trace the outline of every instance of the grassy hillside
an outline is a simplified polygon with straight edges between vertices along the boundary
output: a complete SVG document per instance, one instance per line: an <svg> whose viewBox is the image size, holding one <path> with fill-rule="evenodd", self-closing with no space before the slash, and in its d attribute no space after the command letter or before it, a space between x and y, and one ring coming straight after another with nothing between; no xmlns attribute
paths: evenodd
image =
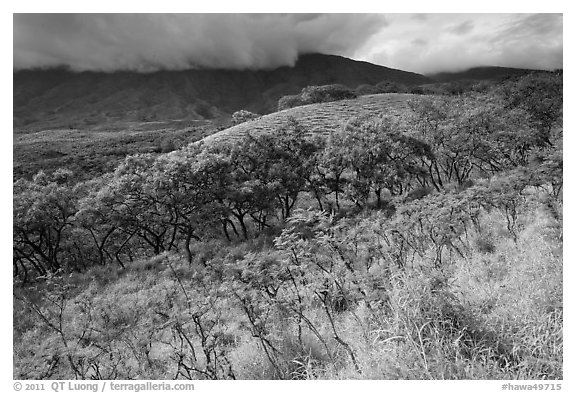
<svg viewBox="0 0 576 393"><path fill-rule="evenodd" d="M239 139L248 132L256 134L263 133L269 133L286 124L287 120L291 118L297 119L299 123L312 133L326 135L339 128L352 118L368 115L372 116L385 115L400 118L408 109L407 101L411 99L418 99L417 95L407 94L390 93L386 94L366 95L353 99L307 105L281 111L266 115L256 120L249 121L205 137L203 141L208 144L218 141Z"/></svg>
<svg viewBox="0 0 576 393"><path fill-rule="evenodd" d="M30 158L35 150L49 149L82 163L82 155L99 156L98 165L120 161L111 173L81 182L66 168L13 182L14 379L498 379L559 380L563 379L563 87L561 74L532 75L481 91L454 96L373 95L350 100L297 107L249 121L177 149L162 143L156 148L170 153L129 155L113 150L123 143L131 149L154 145L158 130L130 129L114 133L38 132L18 140ZM180 128L182 139L202 137L190 129Z"/></svg>

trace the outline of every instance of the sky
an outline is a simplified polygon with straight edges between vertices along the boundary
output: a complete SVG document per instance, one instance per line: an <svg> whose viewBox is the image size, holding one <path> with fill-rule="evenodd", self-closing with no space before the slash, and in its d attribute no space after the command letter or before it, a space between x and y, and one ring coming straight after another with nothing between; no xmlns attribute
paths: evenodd
<svg viewBox="0 0 576 393"><path fill-rule="evenodd" d="M462 70L477 66L501 66L540 69L563 69L563 14L339 14L13 14L13 69L66 66L74 70L116 71L125 70L148 72L163 69L212 68L241 69L270 69L285 65L293 65L300 54L317 52L344 56L402 70L423 73Z"/></svg>

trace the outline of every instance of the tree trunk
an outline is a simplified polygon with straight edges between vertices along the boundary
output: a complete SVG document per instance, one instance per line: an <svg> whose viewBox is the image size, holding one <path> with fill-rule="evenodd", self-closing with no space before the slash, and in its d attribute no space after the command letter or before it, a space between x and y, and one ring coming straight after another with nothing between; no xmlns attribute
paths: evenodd
<svg viewBox="0 0 576 393"><path fill-rule="evenodd" d="M227 229L228 224L226 220L221 220L221 221L223 232L225 236L228 241L231 241L231 239Z"/></svg>
<svg viewBox="0 0 576 393"><path fill-rule="evenodd" d="M246 240L248 239L248 232L244 219L245 214L235 213L234 215L237 219L241 227L243 235Z"/></svg>
<svg viewBox="0 0 576 393"><path fill-rule="evenodd" d="M193 256L193 255L190 249L190 245L192 237L192 233L189 231L188 230L185 241L185 250L187 257L187 259L190 266L192 264Z"/></svg>

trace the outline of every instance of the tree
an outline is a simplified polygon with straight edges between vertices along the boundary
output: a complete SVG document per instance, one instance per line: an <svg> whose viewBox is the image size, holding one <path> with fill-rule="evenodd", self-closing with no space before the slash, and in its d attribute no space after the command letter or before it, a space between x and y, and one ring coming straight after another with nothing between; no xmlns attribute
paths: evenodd
<svg viewBox="0 0 576 393"><path fill-rule="evenodd" d="M317 139L308 136L308 130L291 117L286 124L272 134L256 136L250 144L254 153L259 155L263 169L259 174L262 180L271 184L274 194L280 205L283 219L290 217L292 210L296 203L301 192L309 190L313 192L319 192L312 178L312 174L316 161L316 155L321 148L321 144Z"/></svg>
<svg viewBox="0 0 576 393"><path fill-rule="evenodd" d="M111 249L110 243L118 242L123 243L117 223L109 217L108 205L98 203L102 200L97 196L109 177L105 176L90 182L91 186L87 196L79 200L77 213L74 218L75 228L86 234L83 237L88 239L89 244L81 248L85 251L81 257L86 258L94 251L96 252L97 263L101 265L105 264L107 260L112 260ZM121 249L115 253L116 259L122 267L124 267L118 255Z"/></svg>
<svg viewBox="0 0 576 393"><path fill-rule="evenodd" d="M268 226L267 217L278 209L281 213L281 218L285 219L290 216L301 192L314 188L312 176L316 154L320 148L315 140L307 136L307 130L292 118L289 122L273 133L253 135L247 134L239 143L225 145L218 148L224 154L230 157L231 171L229 175L231 183L225 195L225 199L231 213L239 223L246 238L247 228L244 218L249 216L258 224L260 229Z"/></svg>
<svg viewBox="0 0 576 393"><path fill-rule="evenodd" d="M507 109L518 108L524 109L528 115L531 125L538 130L538 145L543 145L552 146L551 133L554 127L561 126L563 111L563 90L562 71L551 73L540 72L531 74L524 76L517 80L506 83L497 91L503 96Z"/></svg>
<svg viewBox="0 0 576 393"><path fill-rule="evenodd" d="M221 179L226 181L221 183L221 187L214 189L213 197L224 207L226 214L223 218L222 224L226 237L230 238L227 229L229 225L238 236L236 227L230 217L236 220L240 226L244 239L249 237L247 218L252 217L261 227L265 227L268 214L274 211L275 206L274 195L271 190L273 185L262 179L261 172L265 171L264 164L259 155L260 151L255 147L250 145L250 137L244 137L240 143L223 143L216 146L211 146L208 151L212 154L218 154L226 158L228 166L226 172Z"/></svg>
<svg viewBox="0 0 576 393"><path fill-rule="evenodd" d="M340 210L340 196L345 192L346 180L344 174L348 167L347 152L343 149L345 136L339 132L334 132L329 136L325 146L319 155L318 160L313 177L318 188L324 196L334 194L334 201L336 206L336 210ZM321 201L319 201L321 210L323 210Z"/></svg>
<svg viewBox="0 0 576 393"><path fill-rule="evenodd" d="M446 184L455 183L462 187L472 176L488 176L513 167L526 164L529 152L534 147L537 133L529 124L527 114L522 109L508 110L500 98L491 93L489 94L473 94L461 97L448 97L425 99L411 102L410 105L415 115L411 120L414 131L413 135L429 144L434 154L432 157L423 157L423 164L427 169L430 181L437 191L443 188Z"/></svg>
<svg viewBox="0 0 576 393"><path fill-rule="evenodd" d="M195 145L155 158L150 155L139 155L128 157L117 169L110 180L98 193L87 200L81 216L91 232L98 226L100 235L92 234L101 255L106 252L105 241L114 233L121 234L122 241L115 252L116 260L121 264L119 253L136 240L139 248L151 250L153 254L158 255L162 252L179 249L185 252L189 262L193 261L189 245L193 239L200 240L205 233L228 214L222 201L229 189L228 185L230 168L228 158L206 151Z"/></svg>
<svg viewBox="0 0 576 393"><path fill-rule="evenodd" d="M342 168L343 163L350 170L347 181L349 190L349 195L359 208L366 206L370 193L374 193L377 208L381 207L383 191L387 190L393 195L399 195L411 188L415 177L424 176L424 172L419 163L421 157L433 157L427 145L403 132L399 123L395 122L390 118L357 118L352 120L330 140L332 150L341 150L330 159L327 166L333 166L331 171L340 184L341 170L333 171L338 167Z"/></svg>
<svg viewBox="0 0 576 393"><path fill-rule="evenodd" d="M150 247L155 255L170 249L174 247L174 228L171 222L174 217L167 212L152 188L147 187L152 176L151 169L155 160L154 156L150 154L141 154L128 157L119 165L109 183L104 186L97 195L95 202L97 206L101 206L108 216L108 220L130 238L137 237L145 248Z"/></svg>
<svg viewBox="0 0 576 393"><path fill-rule="evenodd" d="M171 235L168 249L183 243L183 248L190 264L192 260L190 245L192 239L201 240L202 236L216 223L226 217L227 211L221 202L223 193L227 191L230 166L229 161L224 156L212 153L194 146L190 146L172 154L159 157L151 167L151 173L144 186L144 190L149 194L154 196L160 206L164 216L166 226L171 227Z"/></svg>
<svg viewBox="0 0 576 393"><path fill-rule="evenodd" d="M41 171L31 181L20 179L14 183L13 204L13 230L14 272L17 276L21 267L26 281L28 277L28 269L32 267L38 275L44 275L49 272L55 272L63 268L63 261L61 257L65 250L66 236L72 225L72 219L77 210L77 201L74 187L68 181L72 175L67 171L57 171L52 177Z"/></svg>

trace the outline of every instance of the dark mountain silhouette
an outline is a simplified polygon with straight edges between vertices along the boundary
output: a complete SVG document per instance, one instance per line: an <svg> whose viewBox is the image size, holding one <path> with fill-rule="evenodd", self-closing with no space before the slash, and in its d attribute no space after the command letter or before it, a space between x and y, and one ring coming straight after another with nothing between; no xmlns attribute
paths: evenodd
<svg viewBox="0 0 576 393"><path fill-rule="evenodd" d="M446 82L466 80L490 80L494 81L529 74L533 72L538 72L541 70L538 70L491 66L486 66L482 67L476 67L460 72L445 72L426 75L430 78L439 82Z"/></svg>
<svg viewBox="0 0 576 393"><path fill-rule="evenodd" d="M303 87L338 83L354 88L362 84L376 84L383 81L392 81L408 85L417 85L432 82L425 76L332 55L308 54L300 57L294 67L285 66L272 70L220 70L208 69L177 71L162 71L151 73L121 72L110 73L98 72L73 72L62 69L38 70L22 70L14 73L14 129L21 131L55 128L88 128L92 126L122 122L189 121L219 118L241 109L263 114L275 111L279 98L285 95L298 93Z"/></svg>

